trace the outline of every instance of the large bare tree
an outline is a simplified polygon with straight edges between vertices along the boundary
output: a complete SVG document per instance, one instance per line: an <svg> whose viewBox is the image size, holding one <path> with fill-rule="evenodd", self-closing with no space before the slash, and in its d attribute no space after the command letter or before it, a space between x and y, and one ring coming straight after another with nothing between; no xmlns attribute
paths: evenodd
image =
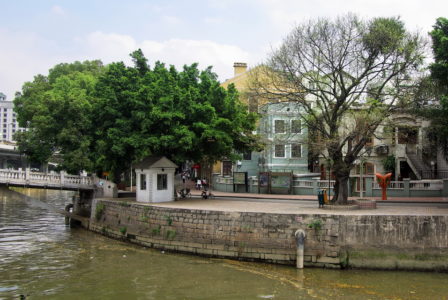
<svg viewBox="0 0 448 300"><path fill-rule="evenodd" d="M417 33L408 32L399 18L376 18L369 20L363 20L351 13L334 19L317 19L298 25L285 39L280 47L274 51L265 64L256 68L253 74L251 92L261 98L270 101L299 101L303 106L307 115L305 121L313 138L309 145L330 161L336 181L335 192L332 201L337 204L346 204L348 196L348 178L356 160L366 149L366 143L373 137L378 127L396 108L406 106L413 80L423 62L426 41Z"/></svg>

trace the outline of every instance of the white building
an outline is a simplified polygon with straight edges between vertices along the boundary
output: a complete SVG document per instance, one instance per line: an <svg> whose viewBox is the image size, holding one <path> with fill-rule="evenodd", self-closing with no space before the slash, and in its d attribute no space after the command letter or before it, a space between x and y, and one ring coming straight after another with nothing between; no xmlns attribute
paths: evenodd
<svg viewBox="0 0 448 300"><path fill-rule="evenodd" d="M165 157L147 157L140 162L134 165L136 176L136 187L137 185L136 194L136 198L137 202L166 202L174 200L174 175L177 165Z"/></svg>
<svg viewBox="0 0 448 300"><path fill-rule="evenodd" d="M21 131L25 131L25 129L18 126L18 123L16 118L16 114L13 109L14 105L12 101L6 101L6 95L0 92L0 141L15 142L13 137L16 132Z"/></svg>

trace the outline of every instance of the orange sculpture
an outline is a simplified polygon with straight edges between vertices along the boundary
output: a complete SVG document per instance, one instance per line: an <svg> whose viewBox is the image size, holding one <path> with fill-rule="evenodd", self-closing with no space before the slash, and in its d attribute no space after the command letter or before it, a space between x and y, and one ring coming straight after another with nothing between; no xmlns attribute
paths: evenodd
<svg viewBox="0 0 448 300"><path fill-rule="evenodd" d="M387 196L386 191L387 187L391 180L392 173L388 173L384 175L378 173L374 174L376 175L378 183L382 189L382 200L387 200Z"/></svg>

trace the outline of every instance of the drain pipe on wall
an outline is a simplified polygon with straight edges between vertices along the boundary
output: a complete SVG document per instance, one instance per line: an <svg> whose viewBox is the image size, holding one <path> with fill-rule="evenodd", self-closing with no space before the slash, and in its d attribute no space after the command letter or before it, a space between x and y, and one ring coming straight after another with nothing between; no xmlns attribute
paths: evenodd
<svg viewBox="0 0 448 300"><path fill-rule="evenodd" d="M297 254L296 265L297 269L303 269L304 255L304 243L306 236L305 230L299 229L295 232L296 243L297 245Z"/></svg>

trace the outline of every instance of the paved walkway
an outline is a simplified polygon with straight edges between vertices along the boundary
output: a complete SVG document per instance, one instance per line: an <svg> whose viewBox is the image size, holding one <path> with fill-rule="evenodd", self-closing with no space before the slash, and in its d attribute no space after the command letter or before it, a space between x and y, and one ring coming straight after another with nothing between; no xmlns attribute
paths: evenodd
<svg viewBox="0 0 448 300"><path fill-rule="evenodd" d="M227 198L238 198L261 199L291 200L300 200L317 201L317 196L309 195L294 195L272 194L241 193L232 193L228 192L212 191L213 195L218 198L224 197ZM381 200L381 197L362 197L366 199L376 200L380 202L408 202L413 203L417 202L440 203L448 203L448 197L416 197L412 198L408 197L389 197L388 200ZM190 193L194 196L200 196L201 191L193 189ZM359 199L359 197L349 197L350 201L351 200Z"/></svg>
<svg viewBox="0 0 448 300"><path fill-rule="evenodd" d="M236 200L236 198L225 198L205 199L193 197L189 199L182 199L174 202L158 203L152 203L153 206L179 208L212 211L241 212L257 212L268 213L291 214L322 214L345 215L418 215L437 216L441 215L448 216L448 208L444 207L430 206L432 207L406 205L405 203L392 206L380 206L376 209L370 210L332 210L318 209L317 202L305 202L301 201L296 203L292 201L281 201L273 199L255 200L254 199Z"/></svg>
<svg viewBox="0 0 448 300"><path fill-rule="evenodd" d="M318 208L317 196L307 195L288 195L266 194L242 193L229 193L216 191L212 191L214 197L211 199L203 199L200 197L201 191L195 189L194 185L191 181L187 181L186 186L191 189L192 198L181 199L174 202L143 204L156 206L211 211L242 212L252 212L290 214L315 214L360 215L382 215L425 216L448 216L448 197L442 197L411 198L399 197L391 197L387 200L382 200L378 197L370 197L369 199L377 200L379 203L383 202L395 203L394 205L380 206L376 209L370 210L327 210ZM135 201L135 198L128 198L116 199L109 200ZM182 182L177 182L176 186L178 190L183 186ZM359 197L352 197L349 199L355 199ZM425 203L431 204L425 207Z"/></svg>
<svg viewBox="0 0 448 300"><path fill-rule="evenodd" d="M272 194L244 193L236 193L228 192L212 191L216 199L217 198L238 198L261 199L290 200L300 200L317 201L317 196L309 195L294 195ZM388 197L388 200L381 200L381 197L362 197L366 199L376 200L380 202L387 202L400 203L405 202L416 203L448 203L448 197ZM200 196L202 191L196 190L194 182L187 180L185 184L185 188L190 188L192 196ZM179 178L175 178L178 180L176 184L177 189L181 189L183 185ZM360 197L349 197L350 200L354 200Z"/></svg>

